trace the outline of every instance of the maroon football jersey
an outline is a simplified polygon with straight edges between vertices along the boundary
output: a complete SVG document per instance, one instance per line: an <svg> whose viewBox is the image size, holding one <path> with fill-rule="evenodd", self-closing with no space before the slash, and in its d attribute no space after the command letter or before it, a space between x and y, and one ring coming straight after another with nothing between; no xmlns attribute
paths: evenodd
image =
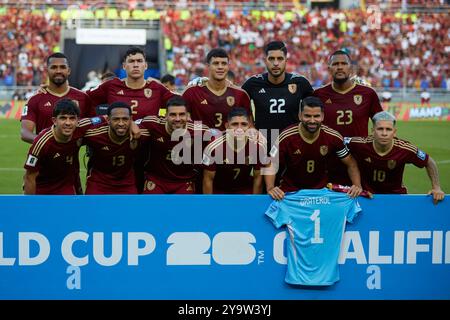
<svg viewBox="0 0 450 320"><path fill-rule="evenodd" d="M53 126L44 130L37 136L29 150L26 162L24 168L31 171L39 171L36 181L36 194L75 194L75 186L78 175L79 168L78 151L82 143L82 137L87 130L93 127L92 119L81 119L70 141L66 143L61 143L56 140Z"/></svg>
<svg viewBox="0 0 450 320"><path fill-rule="evenodd" d="M407 189L403 184L403 175L405 164L411 163L420 168L426 166L429 156L424 152L405 140L394 138L394 143L392 148L387 154L381 155L376 152L373 145L374 140L373 135L365 138L357 137L352 138L348 145L354 157L357 161L361 173L361 177L363 188L373 193L388 194L407 194Z"/></svg>
<svg viewBox="0 0 450 320"><path fill-rule="evenodd" d="M90 159L92 166L89 171L86 183L86 194L137 194L133 165L139 144L139 140L132 140L128 139L120 143L113 141L109 134L109 126L107 125L87 130L82 142L91 148L92 153Z"/></svg>
<svg viewBox="0 0 450 320"><path fill-rule="evenodd" d="M233 107L241 107L247 110L249 116L252 117L250 98L246 92L240 88L232 85L228 85L224 93L219 96L214 93L205 85L201 84L189 87L184 91L182 95L186 102L193 121L202 121L202 123L210 128L217 129L221 131L225 130L225 124L228 114Z"/></svg>
<svg viewBox="0 0 450 320"><path fill-rule="evenodd" d="M337 131L344 137L363 136L367 136L368 132L368 123L372 116L378 112L383 111L378 97L375 91L371 88L363 85L355 84L346 91L337 91L331 83L314 91L314 95L320 98L324 105L324 120L323 124Z"/></svg>
<svg viewBox="0 0 450 320"><path fill-rule="evenodd" d="M162 178L168 181L190 181L196 176L195 163L200 164L201 162L204 142L202 138L208 129L206 126L198 126L191 122L187 122L187 127L186 136L180 138L173 142L171 135L167 132L166 125L167 121L162 118L151 116L144 118L139 124L139 128L148 130L142 135L149 135L150 150L150 156L145 167L145 173L146 177L150 175ZM174 155L177 158L172 158L172 150L174 150ZM191 154L185 154L182 150L186 150ZM183 148L186 143L187 145Z"/></svg>
<svg viewBox="0 0 450 320"><path fill-rule="evenodd" d="M138 89L129 88L126 84L125 79L114 78L103 83L97 87L87 91L87 93L91 98L94 106L105 103L110 104L117 101L124 102L130 105L132 110L132 116L133 120L141 119L147 116L158 116L160 108L165 108L166 102L175 95L157 80L149 78L143 87Z"/></svg>
<svg viewBox="0 0 450 320"><path fill-rule="evenodd" d="M344 145L342 136L336 131L325 126L321 126L319 134L315 140L308 140L303 137L300 131L299 125L293 125L283 130L278 139L276 145L272 147L270 154L273 157L279 157L280 168L286 168L281 178L281 189L286 192L295 191L302 189L319 189L325 187L328 181L327 165L328 159L332 157L345 158L349 153L348 148Z"/></svg>
<svg viewBox="0 0 450 320"><path fill-rule="evenodd" d="M367 136L368 132L368 122L376 113L383 110L376 92L370 87L358 84L353 84L353 86L344 92L335 89L331 83L314 91L314 95L320 98L324 104L324 119L323 124L337 131L344 137L363 136ZM351 185L351 181L348 175L347 170L344 164L334 158L330 160L329 167L329 171L330 181L344 185Z"/></svg>
<svg viewBox="0 0 450 320"><path fill-rule="evenodd" d="M29 120L34 122L36 126L36 134L39 134L43 130L53 125L52 118L53 109L57 102L62 99L71 99L80 107L80 118L88 117L92 109L91 101L87 94L73 87L69 87L67 93L59 95L47 89L45 93L38 92L29 99L23 109L22 112L21 120Z"/></svg>
<svg viewBox="0 0 450 320"><path fill-rule="evenodd" d="M215 171L215 175L213 185L213 194L249 194L253 193L253 179L252 172L258 170L267 163L266 156L267 152L263 142L258 142L256 139L248 138L246 144L239 149L235 146L233 146L233 142L227 141L226 134L223 134L222 136L212 141L205 149L203 159L203 169L211 171Z"/></svg>

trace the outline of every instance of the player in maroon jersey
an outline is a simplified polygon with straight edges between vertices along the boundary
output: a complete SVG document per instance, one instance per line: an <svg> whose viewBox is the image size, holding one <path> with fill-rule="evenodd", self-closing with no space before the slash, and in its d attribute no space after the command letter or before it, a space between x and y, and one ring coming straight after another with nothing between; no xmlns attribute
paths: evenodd
<svg viewBox="0 0 450 320"><path fill-rule="evenodd" d="M370 119L374 114L383 110L376 92L371 88L364 85L358 84L351 80L352 69L350 56L344 50L338 50L331 55L328 64L329 71L332 78L332 82L320 88L315 90L314 95L320 98L324 104L324 125L325 125L339 132L343 137L362 136L367 136L368 132L368 124ZM348 185L350 180L343 165L338 161L332 161L330 164L330 181L340 184Z"/></svg>
<svg viewBox="0 0 450 320"><path fill-rule="evenodd" d="M358 196L362 191L359 171L355 161L344 144L342 136L336 131L328 127L322 125L324 114L322 101L316 97L310 96L302 100L299 116L300 123L289 127L282 131L270 152L272 159L271 172L265 176L267 191L275 200L282 200L285 192L296 191L302 189L319 189L325 187L328 181L327 162L330 157L336 156L347 166L347 170L353 184L347 193L352 197ZM275 186L275 177L276 169L286 167L282 175L280 186Z"/></svg>
<svg viewBox="0 0 450 320"><path fill-rule="evenodd" d="M145 174L146 180L144 186L144 194L190 194L195 193L195 186L194 181L197 174L195 163L201 164L203 145L203 137L208 129L206 126L198 125L188 120L188 114L185 101L180 97L174 97L168 101L166 109L167 110L165 119L153 116L145 117L139 124L139 128L144 129L142 136L150 135L150 157L145 169Z"/></svg>
<svg viewBox="0 0 450 320"><path fill-rule="evenodd" d="M74 194L78 193L77 186L77 180L79 167L78 162L78 151L81 145L81 139L85 132L93 126L102 122L102 118L83 119L78 121L80 112L78 107L72 100L66 99L62 99L57 102L53 112L53 126L43 130L36 138L29 150L26 162L24 166L26 170L24 178L24 194Z"/></svg>
<svg viewBox="0 0 450 320"><path fill-rule="evenodd" d="M104 82L97 87L87 91L87 93L91 98L94 106L106 103L109 104L118 101L124 102L131 106L133 120L141 119L147 116L157 116L161 107L164 107L166 103L174 94L157 80L152 78L145 79L144 75L147 65L145 54L143 50L137 47L130 47L125 54L123 62L123 68L128 76L124 79L114 78Z"/></svg>
<svg viewBox="0 0 450 320"><path fill-rule="evenodd" d="M123 61L123 68L128 76L123 80L116 78L106 81L95 88L88 91L87 93L91 98L95 106L106 103L110 104L117 101L124 102L131 106L133 120L141 119L147 116L158 116L161 108L164 108L168 100L175 95L157 80L152 78L144 79L144 73L147 67L145 52L140 47L130 47L125 54ZM148 158L149 150L144 147L139 151L134 167L138 192L141 193L143 188L144 178L142 169Z"/></svg>
<svg viewBox="0 0 450 320"><path fill-rule="evenodd" d="M392 193L397 194L406 194L407 190L402 181L405 164L411 163L420 168L425 167L431 182L432 188L429 194L432 194L435 203L442 200L445 195L440 186L437 166L434 160L427 154L414 145L404 140L395 137L397 130L395 126L396 122L395 117L384 110L383 112L376 113L372 119L373 125L373 136L364 137L354 137L349 140L348 145L357 162L361 172L361 176L363 187L369 191L375 193L388 194Z"/></svg>
<svg viewBox="0 0 450 320"><path fill-rule="evenodd" d="M250 134L251 121L247 112L244 108L236 107L229 112L225 125L227 129L225 133L210 143L205 149L203 159L204 168L203 175L203 194L260 194L262 191L262 177L260 173L260 168L266 164L266 155L265 140L261 141L258 134Z"/></svg>
<svg viewBox="0 0 450 320"><path fill-rule="evenodd" d="M80 110L80 116L84 117L88 116L91 106L91 102L88 96L83 92L68 85L68 78L70 74L70 69L67 57L61 53L54 53L47 58L47 70L49 82L45 89L39 91L29 99L23 109L21 119L21 136L22 140L29 143L33 143L34 138L44 129L52 126L52 115L53 109L57 101L65 98L73 100L78 106Z"/></svg>
<svg viewBox="0 0 450 320"><path fill-rule="evenodd" d="M223 131L225 128L225 122L232 107L237 106L244 107L251 116L251 109L250 98L246 92L226 79L229 68L229 57L225 50L221 48L214 48L207 54L206 61L208 66L209 74L208 79L197 84L186 88L182 95L186 101L192 121L202 121L205 126Z"/></svg>
<svg viewBox="0 0 450 320"><path fill-rule="evenodd" d="M107 111L108 119L108 124L88 130L83 139L83 143L88 145L91 151L90 166L86 183L86 194L136 194L137 192L133 167L134 160L136 156L140 141L135 139L130 139L130 128L132 123L130 106L123 102L114 102L109 107Z"/></svg>

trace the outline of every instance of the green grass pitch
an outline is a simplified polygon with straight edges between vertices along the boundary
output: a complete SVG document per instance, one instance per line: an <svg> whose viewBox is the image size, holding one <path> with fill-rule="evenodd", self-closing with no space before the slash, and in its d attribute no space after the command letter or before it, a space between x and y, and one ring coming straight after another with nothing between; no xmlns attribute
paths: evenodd
<svg viewBox="0 0 450 320"><path fill-rule="evenodd" d="M440 176L441 187L447 194L450 193L450 122L434 122L398 122L398 136L415 144L431 155L433 159L437 162ZM24 172L23 166L28 149L30 145L25 143L20 140L20 122L16 120L11 120L1 119L0 124L0 194L22 194L22 180ZM419 169L412 165L407 165L404 178L404 182L408 189L409 193L416 194L426 193L430 188L430 182L425 169ZM83 168L83 161L81 160L82 173L81 171L82 183L84 184L86 172ZM85 152L83 147L79 154L81 158Z"/></svg>

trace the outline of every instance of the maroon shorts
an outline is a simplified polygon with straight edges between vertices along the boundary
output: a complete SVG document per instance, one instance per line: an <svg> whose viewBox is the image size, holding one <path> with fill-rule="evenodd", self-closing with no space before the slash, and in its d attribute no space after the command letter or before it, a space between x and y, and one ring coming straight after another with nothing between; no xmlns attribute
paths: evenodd
<svg viewBox="0 0 450 320"><path fill-rule="evenodd" d="M90 195L97 194L137 194L137 188L135 184L117 185L104 184L96 182L97 181L89 181L89 179L88 178L86 185L86 189L85 194L92 194Z"/></svg>
<svg viewBox="0 0 450 320"><path fill-rule="evenodd" d="M169 181L153 176L146 176L146 181L145 179L143 194L195 194L195 185L194 180L184 181Z"/></svg>

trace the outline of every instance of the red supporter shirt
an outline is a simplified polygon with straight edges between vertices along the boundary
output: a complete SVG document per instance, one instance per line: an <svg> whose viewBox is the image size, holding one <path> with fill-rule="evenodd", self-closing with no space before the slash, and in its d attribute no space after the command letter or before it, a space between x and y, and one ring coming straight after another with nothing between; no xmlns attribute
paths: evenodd
<svg viewBox="0 0 450 320"><path fill-rule="evenodd" d="M373 193L388 194L407 194L407 189L403 184L403 175L405 164L411 163L420 168L426 166L429 156L424 152L405 140L394 138L394 143L392 148L388 153L381 155L376 152L373 145L374 137L370 136L365 138L357 137L352 138L348 144L352 154L358 162L358 166L360 170L363 188Z"/></svg>
<svg viewBox="0 0 450 320"><path fill-rule="evenodd" d="M21 120L29 120L35 123L36 127L36 134L39 134L43 130L53 125L52 118L53 110L57 102L62 99L71 99L80 107L80 118L89 116L92 108L91 100L87 94L73 87L69 87L67 93L60 95L54 93L47 89L46 93L38 92L29 99L23 109L22 113Z"/></svg>
<svg viewBox="0 0 450 320"><path fill-rule="evenodd" d="M188 121L187 126L186 138L192 139L184 139L182 135L177 141L171 141L171 136L167 131L166 126L167 120L152 116L143 119L139 124L140 129L146 129L142 135L145 136L150 136L150 156L145 167L145 173L147 180L152 180L148 177L155 176L166 181L175 182L184 182L192 180L196 175L196 165L193 161L199 165L201 162L204 142L202 138L209 129L205 126L196 126L194 131L194 123ZM172 159L172 151L175 147L178 150L182 149L183 144L190 144L184 150L191 153L186 155L182 152L175 152L176 159Z"/></svg>
<svg viewBox="0 0 450 320"><path fill-rule="evenodd" d="M82 143L82 138L86 131L103 120L102 118L95 118L91 119L81 119L70 141L66 143L57 142L55 138L54 127L46 128L37 136L29 150L26 162L24 168L31 171L39 171L36 181L36 194L75 194L75 184L78 177L79 166L78 153L80 147Z"/></svg>
<svg viewBox="0 0 450 320"><path fill-rule="evenodd" d="M203 169L215 172L213 187L213 193L218 194L249 194L253 193L253 177L252 172L259 170L267 163L266 155L267 153L264 143L252 138L248 138L246 144L238 150L226 138L226 134L223 134L222 136L214 140L205 148L203 160Z"/></svg>
<svg viewBox="0 0 450 320"><path fill-rule="evenodd" d="M87 91L87 93L91 98L94 106L107 103L108 104L115 102L124 102L130 105L132 109L132 116L133 120L141 119L147 116L158 116L160 108L165 108L166 102L175 95L157 80L153 79L148 79L143 87L139 89L133 89L128 87L124 79L115 78L102 83L97 87Z"/></svg>
<svg viewBox="0 0 450 320"><path fill-rule="evenodd" d="M132 140L128 139L120 143L113 141L109 134L109 126L105 125L97 128L89 129L86 133L83 139L83 143L91 147L92 153L90 159L92 166L88 174L86 185L86 194L133 194L137 193L133 165L140 142L137 140Z"/></svg>
<svg viewBox="0 0 450 320"><path fill-rule="evenodd" d="M270 153L272 157L279 157L280 168L286 168L281 178L281 189L286 192L295 191L302 189L319 189L325 187L328 181L327 163L328 159L333 157L344 158L349 154L348 148L344 145L342 136L336 131L325 126L321 126L319 134L314 140L307 140L300 134L299 124L288 127L278 137L277 144L272 149Z"/></svg>
<svg viewBox="0 0 450 320"><path fill-rule="evenodd" d="M247 110L249 116L252 117L251 104L248 94L240 88L233 85L228 85L224 93L219 96L212 92L206 85L201 84L193 86L187 88L182 95L186 102L193 121L202 121L202 123L210 128L217 129L221 131L225 130L225 124L228 114L233 107L241 107Z"/></svg>

